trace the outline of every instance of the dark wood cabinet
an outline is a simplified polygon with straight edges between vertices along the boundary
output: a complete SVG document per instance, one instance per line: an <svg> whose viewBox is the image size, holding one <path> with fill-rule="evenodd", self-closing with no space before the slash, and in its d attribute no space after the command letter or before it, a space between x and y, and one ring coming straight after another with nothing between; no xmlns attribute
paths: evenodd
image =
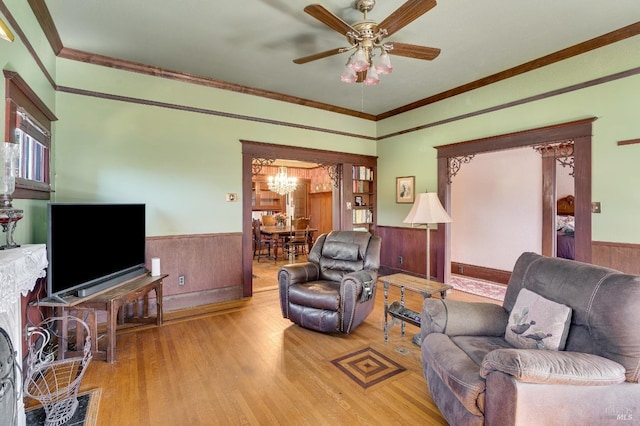
<svg viewBox="0 0 640 426"><path fill-rule="evenodd" d="M298 183L295 191L291 193L290 197L292 197L294 207L293 218L305 218L309 217L311 209L310 206L310 188L311 184L309 179L298 179Z"/></svg>
<svg viewBox="0 0 640 426"><path fill-rule="evenodd" d="M318 233L314 234L314 238L322 234L330 232L333 228L332 217L332 192L318 192L310 194L310 227L318 229Z"/></svg>
<svg viewBox="0 0 640 426"><path fill-rule="evenodd" d="M259 180L257 179L252 182L252 210L261 211L284 211L285 207L285 196L282 196L268 189L267 180Z"/></svg>

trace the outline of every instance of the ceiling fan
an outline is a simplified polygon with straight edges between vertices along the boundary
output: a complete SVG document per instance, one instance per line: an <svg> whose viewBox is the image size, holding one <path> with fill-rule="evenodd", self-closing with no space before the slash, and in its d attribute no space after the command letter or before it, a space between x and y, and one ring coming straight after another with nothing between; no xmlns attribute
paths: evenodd
<svg viewBox="0 0 640 426"><path fill-rule="evenodd" d="M305 7L304 11L327 26L345 36L349 44L348 47L337 48L296 59L292 62L302 64L345 52L355 50L349 58L341 78L345 83L362 82L369 84L376 84L380 82L378 74L389 74L392 70L388 54L424 60L433 60L439 55L440 49L436 48L396 42L382 42L387 38L437 5L436 0L408 0L380 23L367 19L367 15L375 5L375 0L356 0L353 6L365 15L362 20L350 25L321 5L313 4ZM373 60L377 52L379 57L375 66Z"/></svg>

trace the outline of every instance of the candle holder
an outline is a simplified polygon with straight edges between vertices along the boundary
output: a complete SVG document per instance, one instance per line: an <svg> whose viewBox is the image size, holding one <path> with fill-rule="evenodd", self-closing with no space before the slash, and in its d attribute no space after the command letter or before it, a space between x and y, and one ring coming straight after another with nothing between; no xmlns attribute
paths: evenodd
<svg viewBox="0 0 640 426"><path fill-rule="evenodd" d="M6 243L4 245L0 246L0 250L10 249L20 247L20 245L16 244L13 237L14 232L18 221L23 218L23 210L19 209L7 208L0 208L0 225L2 225L2 229L5 234L6 239Z"/></svg>
<svg viewBox="0 0 640 426"><path fill-rule="evenodd" d="M6 237L6 244L0 246L0 250L19 247L12 238L18 221L23 218L24 211L20 209L14 209L12 205L12 195L15 190L15 180L18 172L20 153L20 145L6 141L0 148L0 224Z"/></svg>

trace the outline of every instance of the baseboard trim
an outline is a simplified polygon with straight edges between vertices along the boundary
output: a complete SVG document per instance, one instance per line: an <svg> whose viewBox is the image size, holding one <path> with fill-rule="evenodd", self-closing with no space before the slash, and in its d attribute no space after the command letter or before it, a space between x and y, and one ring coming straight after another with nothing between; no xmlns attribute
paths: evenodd
<svg viewBox="0 0 640 426"><path fill-rule="evenodd" d="M196 307L197 306L231 301L241 299L242 297L242 286L233 286L200 291L172 295L163 297L163 312L168 312Z"/></svg>
<svg viewBox="0 0 640 426"><path fill-rule="evenodd" d="M497 283L507 285L511 276L511 271L507 271L484 267L482 266L473 265L457 262L451 262L451 272L458 275L490 281Z"/></svg>

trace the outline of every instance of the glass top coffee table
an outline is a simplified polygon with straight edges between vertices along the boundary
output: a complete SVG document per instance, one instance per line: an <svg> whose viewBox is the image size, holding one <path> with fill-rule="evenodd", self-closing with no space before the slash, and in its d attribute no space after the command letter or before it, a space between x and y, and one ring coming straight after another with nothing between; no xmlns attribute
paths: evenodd
<svg viewBox="0 0 640 426"><path fill-rule="evenodd" d="M447 290L454 288L449 285L401 273L391 275L378 277L379 281L382 281L384 288L384 310L385 314L384 323L384 342L388 343L388 330L398 321L401 327L401 334L404 338L405 332L405 322L409 323L420 328L420 313L405 307L405 289L411 291L420 293L426 298L439 293L441 298L445 299ZM401 296L400 301L395 301L389 306L388 295L390 286L400 287ZM418 344L420 343L414 337L414 342ZM391 315L391 322L387 321Z"/></svg>

